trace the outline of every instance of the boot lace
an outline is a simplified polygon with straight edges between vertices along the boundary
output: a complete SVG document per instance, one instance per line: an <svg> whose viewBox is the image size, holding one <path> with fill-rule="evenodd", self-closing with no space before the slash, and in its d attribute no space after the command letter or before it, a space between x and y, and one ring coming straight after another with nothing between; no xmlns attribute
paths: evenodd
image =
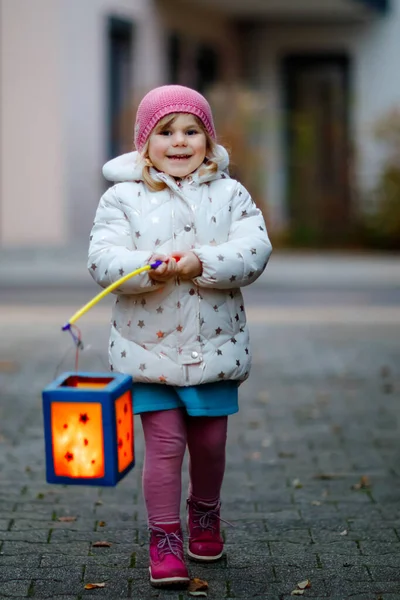
<svg viewBox="0 0 400 600"><path fill-rule="evenodd" d="M157 544L157 548L160 558L164 558L164 556L168 554L172 554L176 557L183 562L184 558L183 551L183 540L181 534L173 533L167 533L161 528L154 526L150 529L155 535L158 540Z"/></svg>
<svg viewBox="0 0 400 600"><path fill-rule="evenodd" d="M199 528L204 531L204 530L208 530L214 533L216 529L218 521L223 522L233 527L233 524L228 521L221 518L220 515L220 502L216 506L209 509L206 507L200 507L195 501L188 500L188 502L191 506L193 511L192 521L193 521L194 528Z"/></svg>

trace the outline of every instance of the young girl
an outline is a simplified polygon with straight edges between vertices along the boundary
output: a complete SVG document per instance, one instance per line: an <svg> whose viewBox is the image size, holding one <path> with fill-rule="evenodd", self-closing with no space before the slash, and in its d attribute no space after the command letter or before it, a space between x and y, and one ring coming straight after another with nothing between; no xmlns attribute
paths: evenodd
<svg viewBox="0 0 400 600"><path fill-rule="evenodd" d="M248 377L251 358L244 306L240 288L253 282L262 274L272 250L263 218L245 188L226 174L229 162L227 151L217 144L211 109L205 98L195 90L171 84L154 89L144 97L138 109L135 127L135 145L137 150L109 161L103 168L104 177L115 183L101 198L91 234L88 267L96 282L105 287L131 271L157 260L163 261L159 267L129 280L120 287L113 311L109 351L111 370L133 375L134 414L140 414L144 433L145 449L143 488L150 532L150 580L153 585L186 584L189 580L184 554L180 515L182 461L187 445L190 459L190 486L187 502L188 554L191 559L208 562L219 559L223 553L223 542L220 532L220 493L225 467L227 416L238 411L238 385Z"/></svg>

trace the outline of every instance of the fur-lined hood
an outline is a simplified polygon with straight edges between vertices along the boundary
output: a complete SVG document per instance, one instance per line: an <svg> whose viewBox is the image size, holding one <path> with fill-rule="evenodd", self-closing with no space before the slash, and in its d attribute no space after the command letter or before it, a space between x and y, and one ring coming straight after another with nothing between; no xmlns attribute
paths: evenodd
<svg viewBox="0 0 400 600"><path fill-rule="evenodd" d="M138 151L134 151L119 156L107 162L103 167L103 174L106 179L115 183L131 181L139 181L143 180L143 176L144 160ZM201 167L191 174L193 180L197 179L200 184L220 177L220 173L226 173L229 165L229 155L225 148L221 145L217 145L215 154L213 160L218 166L218 173L207 173L199 176L199 172ZM151 169L151 173L154 179L165 179L160 172L155 169Z"/></svg>

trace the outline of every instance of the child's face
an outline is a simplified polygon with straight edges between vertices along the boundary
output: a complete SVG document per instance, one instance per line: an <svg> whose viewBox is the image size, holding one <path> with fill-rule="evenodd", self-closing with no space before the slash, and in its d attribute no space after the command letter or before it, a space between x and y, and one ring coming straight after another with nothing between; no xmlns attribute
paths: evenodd
<svg viewBox="0 0 400 600"><path fill-rule="evenodd" d="M174 120L165 127L156 127L150 135L149 140L148 155L152 163L157 169L174 177L184 177L197 169L203 162L206 155L206 136L204 132L193 115L182 113L177 116Z"/></svg>

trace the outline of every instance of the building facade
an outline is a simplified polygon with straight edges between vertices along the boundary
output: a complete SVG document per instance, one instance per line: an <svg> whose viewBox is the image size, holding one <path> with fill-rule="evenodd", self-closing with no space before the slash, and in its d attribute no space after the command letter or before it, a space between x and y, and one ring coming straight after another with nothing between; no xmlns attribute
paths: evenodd
<svg viewBox="0 0 400 600"><path fill-rule="evenodd" d="M374 123L400 102L400 87L395 62L400 53L400 3L395 0L259 0L105 0L0 0L1 88L0 126L1 138L0 169L0 247L85 246L96 207L105 186L100 167L108 158L131 149L134 111L140 97L152 87L166 83L179 83L195 87L210 97L221 138L232 149L232 172L243 180L265 212L272 234L294 225L300 236L313 230L324 236L346 229L356 202L354 190L371 188L379 172L384 155L372 135Z"/></svg>

